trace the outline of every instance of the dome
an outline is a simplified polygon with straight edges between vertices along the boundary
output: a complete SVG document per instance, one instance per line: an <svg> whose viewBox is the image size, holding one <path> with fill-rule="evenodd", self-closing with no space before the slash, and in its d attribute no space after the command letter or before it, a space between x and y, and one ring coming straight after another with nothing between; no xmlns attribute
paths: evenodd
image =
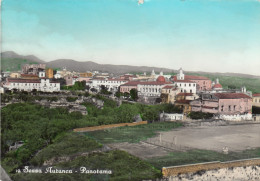
<svg viewBox="0 0 260 181"><path fill-rule="evenodd" d="M166 82L166 81L164 77L165 76L159 76L156 81L159 82Z"/></svg>
<svg viewBox="0 0 260 181"><path fill-rule="evenodd" d="M217 88L218 89L222 88L222 85L218 83L219 84L215 84L213 87L215 90Z"/></svg>

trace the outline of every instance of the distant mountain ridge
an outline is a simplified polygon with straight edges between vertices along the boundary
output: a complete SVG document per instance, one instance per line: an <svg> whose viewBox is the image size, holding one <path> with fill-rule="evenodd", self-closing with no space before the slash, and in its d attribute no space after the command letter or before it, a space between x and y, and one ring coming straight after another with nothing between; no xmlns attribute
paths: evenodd
<svg viewBox="0 0 260 181"><path fill-rule="evenodd" d="M21 70L22 65L29 63L46 63L47 67L56 68L62 68L66 67L68 70L73 71L83 72L90 71L98 71L112 73L116 75L120 74L137 72L135 73L145 72L150 73L153 69L156 73L162 71L165 73L176 73L177 70L165 68L157 67L140 66L124 65L101 64L96 63L92 61L79 62L75 60L69 59L61 59L55 60L48 62L42 60L33 55L23 56L11 51L1 52L1 70L6 71L8 67L15 67L9 71L14 71ZM236 73L221 73L215 72L193 71L186 71L184 72L190 74L211 75L230 76L250 78L255 78L260 79L260 76L246 74ZM15 63L17 65L11 65ZM16 66L19 64L21 66Z"/></svg>

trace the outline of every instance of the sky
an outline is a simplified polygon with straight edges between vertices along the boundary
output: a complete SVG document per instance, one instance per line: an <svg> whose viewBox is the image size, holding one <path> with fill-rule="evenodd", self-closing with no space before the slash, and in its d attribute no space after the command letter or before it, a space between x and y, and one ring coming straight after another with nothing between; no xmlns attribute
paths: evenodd
<svg viewBox="0 0 260 181"><path fill-rule="evenodd" d="M2 51L13 51L22 55L34 55L45 61L49 61L57 59L73 59L79 61L93 61L99 63L146 66L154 66L175 69L182 68L189 71L232 72L260 75L260 0L145 0L143 4L138 4L138 0L3 0L1 5L2 31Z"/></svg>

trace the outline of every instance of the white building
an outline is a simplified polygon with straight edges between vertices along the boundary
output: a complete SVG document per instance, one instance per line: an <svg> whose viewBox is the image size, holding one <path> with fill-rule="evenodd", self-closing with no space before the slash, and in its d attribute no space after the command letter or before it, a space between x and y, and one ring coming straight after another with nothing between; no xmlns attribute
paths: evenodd
<svg viewBox="0 0 260 181"><path fill-rule="evenodd" d="M160 97L162 90L162 88L166 85L173 85L173 83L171 82L166 82L164 76L159 76L156 81L154 81L142 82L138 83L137 87L138 93L139 96L150 97Z"/></svg>
<svg viewBox="0 0 260 181"><path fill-rule="evenodd" d="M183 114L175 113L164 113L164 112L160 114L160 121L179 121L183 120Z"/></svg>
<svg viewBox="0 0 260 181"><path fill-rule="evenodd" d="M196 89L197 91L196 86L197 86L196 83L188 80L177 80L174 82L176 87L183 93L191 93L196 94Z"/></svg>
<svg viewBox="0 0 260 181"><path fill-rule="evenodd" d="M102 85L104 85L108 90L109 91L118 91L119 86L128 82L128 80L117 79L105 78L95 78L85 84L90 86L90 88L94 88L98 90L100 90Z"/></svg>
<svg viewBox="0 0 260 181"><path fill-rule="evenodd" d="M59 82L51 81L51 80L46 78L38 79L23 79L7 78L7 80L4 86L6 88L10 90L15 89L22 91L31 91L35 89L38 91L48 92L59 91L60 91L60 84Z"/></svg>
<svg viewBox="0 0 260 181"><path fill-rule="evenodd" d="M173 83L168 83L152 81L153 82L141 82L137 85L138 95L140 96L144 96L148 97L153 96L160 97L162 89L165 85L173 85Z"/></svg>
<svg viewBox="0 0 260 181"><path fill-rule="evenodd" d="M55 79L60 79L61 78L61 74L57 72L54 76Z"/></svg>

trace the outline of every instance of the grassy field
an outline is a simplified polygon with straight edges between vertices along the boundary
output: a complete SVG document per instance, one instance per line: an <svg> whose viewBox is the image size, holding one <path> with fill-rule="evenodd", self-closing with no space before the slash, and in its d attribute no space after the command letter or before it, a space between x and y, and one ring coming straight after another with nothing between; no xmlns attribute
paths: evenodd
<svg viewBox="0 0 260 181"><path fill-rule="evenodd" d="M151 123L146 125L142 125L127 127L122 127L98 131L88 132L84 134L104 144L106 143L127 142L138 142L142 140L146 140L148 138L155 136L157 131L168 131L175 128L182 126L182 124L181 123L167 122L159 122L155 123Z"/></svg>
<svg viewBox="0 0 260 181"><path fill-rule="evenodd" d="M157 157L145 160L150 163L156 167L158 169L163 167L180 165L198 163L216 161L227 161L243 159L254 158L260 157L260 148L255 148L257 149L246 150L242 152L231 152L227 155L222 153L217 152L208 150L192 150L185 152L171 152L169 155L161 157Z"/></svg>

